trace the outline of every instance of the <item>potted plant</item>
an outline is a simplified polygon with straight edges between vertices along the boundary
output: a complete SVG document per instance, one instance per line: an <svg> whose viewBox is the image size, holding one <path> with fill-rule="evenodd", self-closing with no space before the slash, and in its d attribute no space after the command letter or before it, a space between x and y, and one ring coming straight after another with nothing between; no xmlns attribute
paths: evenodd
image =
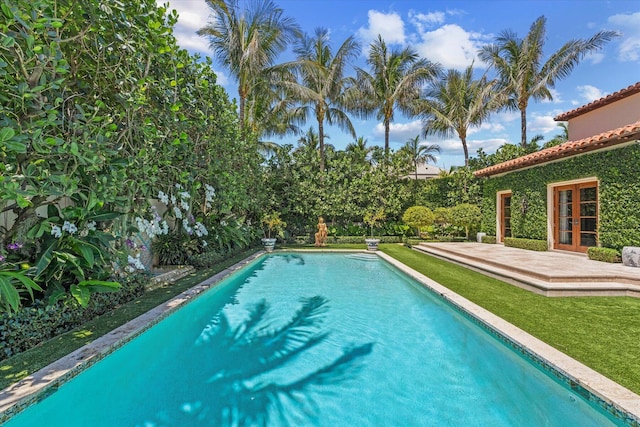
<svg viewBox="0 0 640 427"><path fill-rule="evenodd" d="M266 225L267 230L265 234L265 238L262 239L262 243L264 248L267 252L272 252L275 246L276 242L276 236L282 233L283 228L287 225L280 217L280 215L277 211L263 216L262 223Z"/></svg>
<svg viewBox="0 0 640 427"><path fill-rule="evenodd" d="M369 225L371 233L371 237L365 239L367 246L367 250L373 251L377 250L380 239L374 238L373 234L373 230L377 223L384 220L386 217L385 212L383 208L378 208L380 209L370 211L366 213L363 219L366 224Z"/></svg>

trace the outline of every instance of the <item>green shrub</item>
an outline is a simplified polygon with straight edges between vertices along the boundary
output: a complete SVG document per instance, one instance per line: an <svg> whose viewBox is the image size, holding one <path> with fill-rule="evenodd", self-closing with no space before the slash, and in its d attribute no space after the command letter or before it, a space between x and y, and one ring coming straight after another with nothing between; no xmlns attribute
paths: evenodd
<svg viewBox="0 0 640 427"><path fill-rule="evenodd" d="M620 251L612 248L598 247L590 247L587 251L588 258L592 260L613 263L618 263L622 262L621 255Z"/></svg>
<svg viewBox="0 0 640 427"><path fill-rule="evenodd" d="M225 257L224 255L214 251L210 251L190 256L188 260L188 264L198 269L209 268L223 260Z"/></svg>
<svg viewBox="0 0 640 427"><path fill-rule="evenodd" d="M505 246L536 251L548 251L548 244L546 241L542 240L526 239L520 238L506 237L504 240L504 244Z"/></svg>
<svg viewBox="0 0 640 427"><path fill-rule="evenodd" d="M497 242L496 236L490 236L484 235L486 236L482 236L481 241L483 243L492 244L496 244Z"/></svg>
<svg viewBox="0 0 640 427"><path fill-rule="evenodd" d="M5 313L0 314L0 361L15 354L29 349L55 336L66 332L83 323L109 311L117 306L141 296L144 291L144 286L148 279L148 274L137 274L119 282L122 286L119 291L111 293L100 293L92 295L86 308L82 308L76 300L71 297L48 306L44 300L37 300L31 305L23 308L13 315Z"/></svg>

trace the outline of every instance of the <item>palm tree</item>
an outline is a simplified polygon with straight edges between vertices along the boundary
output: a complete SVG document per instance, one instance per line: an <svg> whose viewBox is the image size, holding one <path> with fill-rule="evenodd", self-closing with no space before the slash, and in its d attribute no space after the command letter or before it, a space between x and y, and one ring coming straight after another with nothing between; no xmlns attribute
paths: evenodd
<svg viewBox="0 0 640 427"><path fill-rule="evenodd" d="M502 101L494 92L497 81L487 81L486 75L477 80L473 80L473 65L471 65L463 72L453 69L449 70L444 78L439 80L426 90L420 105L421 114L423 118L423 132L425 137L433 134L445 137L450 137L456 134L462 143L465 161L465 166L468 166L469 156L467 142L468 129L473 126L478 126L488 117L490 113L498 109Z"/></svg>
<svg viewBox="0 0 640 427"><path fill-rule="evenodd" d="M283 9L277 6L270 0L255 0L251 7L240 14L238 0L216 0L205 0L207 4L213 13L213 18L207 25L198 30L197 34L209 38L210 47L213 51L219 63L228 69L238 82L239 110L239 125L241 130L245 130L245 115L246 101L254 89L261 76L274 62L276 58L287 46L288 42L292 41L299 31L298 26L292 18L283 16Z"/></svg>
<svg viewBox="0 0 640 427"><path fill-rule="evenodd" d="M345 151L353 155L358 161L365 162L370 164L374 163L371 155L374 151L374 147L367 147L367 140L361 136L356 138L354 142L350 143L345 147Z"/></svg>
<svg viewBox="0 0 640 427"><path fill-rule="evenodd" d="M548 60L543 64L543 51L546 35L546 18L542 15L532 24L529 32L525 38L521 39L511 30L506 30L500 33L493 44L483 46L479 52L479 57L497 72L504 90L509 97L506 107L520 111L521 121L521 144L524 148L527 144L526 127L526 111L529 99L540 100L552 100L550 89L554 87L556 81L567 77L573 69L587 54L602 48L605 43L617 36L617 32L609 31L600 31L587 40L583 39L571 40L550 56Z"/></svg>
<svg viewBox="0 0 640 427"><path fill-rule="evenodd" d="M389 151L389 142L390 124L394 118L395 108L410 116L415 114L414 102L419 96L424 84L436 78L440 72L440 66L425 59L421 59L415 51L408 47L402 50L394 49L390 51L380 35L371 45L367 62L371 68L371 73L356 67L358 87L352 95L353 107L365 117L375 114L377 119L383 121L385 132L385 153Z"/></svg>
<svg viewBox="0 0 640 427"><path fill-rule="evenodd" d="M568 129L568 125L565 121L557 124L561 128L561 132L555 136L543 145L543 148L548 148L554 146L556 146L568 141L569 137Z"/></svg>
<svg viewBox="0 0 640 427"><path fill-rule="evenodd" d="M283 67L294 66L299 74L301 81L282 80L281 84L287 91L291 98L299 102L299 106L291 112L296 120L303 121L313 112L318 124L318 137L320 157L320 171L325 170L324 124L325 120L329 125L336 125L341 129L349 133L355 138L355 130L345 110L345 91L350 80L344 76L345 68L349 60L356 58L361 48L354 37L348 37L342 44L333 56L329 42L329 31L323 28L317 28L314 37L302 36L299 44L295 49L298 58L293 64L283 64Z"/></svg>
<svg viewBox="0 0 640 427"><path fill-rule="evenodd" d="M430 161L435 164L437 159L434 153L440 153L440 146L433 144L429 145L420 143L420 137L418 134L416 137L408 139L402 149L405 150L410 157L414 167L415 175L415 179L417 179L417 175L418 165L423 163L426 164Z"/></svg>

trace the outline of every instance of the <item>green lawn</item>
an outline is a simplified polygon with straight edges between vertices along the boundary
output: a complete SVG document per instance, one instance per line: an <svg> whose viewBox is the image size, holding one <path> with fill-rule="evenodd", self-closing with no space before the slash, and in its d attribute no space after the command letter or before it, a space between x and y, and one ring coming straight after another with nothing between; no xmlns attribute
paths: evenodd
<svg viewBox="0 0 640 427"><path fill-rule="evenodd" d="M379 249L410 267L499 316L640 395L640 299L627 297L547 297L538 295L498 280L399 245L381 245Z"/></svg>
<svg viewBox="0 0 640 427"><path fill-rule="evenodd" d="M405 264L494 313L637 393L640 393L640 299L621 297L581 297L551 298L537 295L481 274L398 245L387 244L380 246L381 250ZM201 271L178 281L173 285L148 292L144 296L90 322L77 329L0 363L0 388L4 388L154 307L249 255L245 253L212 269ZM357 245L328 245L327 249L365 249L365 244ZM278 248L301 248L301 245Z"/></svg>

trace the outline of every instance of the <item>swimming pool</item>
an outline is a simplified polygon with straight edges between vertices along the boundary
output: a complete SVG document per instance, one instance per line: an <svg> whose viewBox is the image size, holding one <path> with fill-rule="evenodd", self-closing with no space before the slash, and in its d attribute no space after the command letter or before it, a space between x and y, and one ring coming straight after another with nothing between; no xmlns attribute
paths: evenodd
<svg viewBox="0 0 640 427"><path fill-rule="evenodd" d="M625 424L602 413L576 393L504 345L501 340L413 280L373 254L284 253L261 257L59 388L47 398L9 420L5 426L90 426L293 425L335 426L398 425L473 425L484 426L561 425L600 426Z"/></svg>

